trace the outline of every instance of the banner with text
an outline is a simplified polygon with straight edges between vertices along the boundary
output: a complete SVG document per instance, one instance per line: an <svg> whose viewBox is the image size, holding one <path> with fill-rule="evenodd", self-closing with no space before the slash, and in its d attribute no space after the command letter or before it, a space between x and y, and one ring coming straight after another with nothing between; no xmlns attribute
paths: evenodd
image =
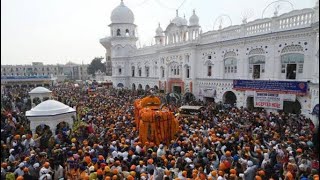
<svg viewBox="0 0 320 180"><path fill-rule="evenodd" d="M262 92L255 92L254 97L254 107L268 108L273 109L283 109L283 95L281 94L276 93Z"/></svg>
<svg viewBox="0 0 320 180"><path fill-rule="evenodd" d="M268 92L286 94L306 95L308 87L307 86L307 82L295 81L279 81L259 80L234 80L233 83L233 89L243 91L257 91Z"/></svg>

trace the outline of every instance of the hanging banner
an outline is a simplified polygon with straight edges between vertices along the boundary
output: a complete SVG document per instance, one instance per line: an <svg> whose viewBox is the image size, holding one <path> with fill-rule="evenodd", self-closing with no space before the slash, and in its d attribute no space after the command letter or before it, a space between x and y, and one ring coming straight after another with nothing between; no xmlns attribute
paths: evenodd
<svg viewBox="0 0 320 180"><path fill-rule="evenodd" d="M283 109L283 98L282 94L275 93L263 92L255 92L254 97L254 107L268 108L273 109Z"/></svg>
<svg viewBox="0 0 320 180"><path fill-rule="evenodd" d="M278 81L258 80L234 80L233 83L233 89L243 91L257 91L268 92L286 94L306 95L308 87L307 86L307 82L295 81Z"/></svg>

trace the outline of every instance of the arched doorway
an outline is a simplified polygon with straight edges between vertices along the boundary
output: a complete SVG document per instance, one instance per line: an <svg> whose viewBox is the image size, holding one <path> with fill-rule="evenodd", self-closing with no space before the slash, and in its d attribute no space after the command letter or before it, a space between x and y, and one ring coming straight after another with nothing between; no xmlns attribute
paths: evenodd
<svg viewBox="0 0 320 180"><path fill-rule="evenodd" d="M234 106L236 104L237 98L235 94L231 91L227 91L223 96L223 102L224 104L228 104L232 106Z"/></svg>
<svg viewBox="0 0 320 180"><path fill-rule="evenodd" d="M118 83L117 87L119 88L123 88L124 87L123 83Z"/></svg>
<svg viewBox="0 0 320 180"><path fill-rule="evenodd" d="M136 86L133 82L132 86L132 90L135 91L136 90Z"/></svg>
<svg viewBox="0 0 320 180"><path fill-rule="evenodd" d="M145 88L146 91L150 89L150 86L148 85L146 85Z"/></svg>
<svg viewBox="0 0 320 180"><path fill-rule="evenodd" d="M157 85L155 85L154 88L154 90L158 91L157 90L159 89Z"/></svg>
<svg viewBox="0 0 320 180"><path fill-rule="evenodd" d="M138 86L138 90L142 90L142 85L140 83Z"/></svg>
<svg viewBox="0 0 320 180"><path fill-rule="evenodd" d="M44 124L42 124L38 125L35 129L35 133L38 134L35 136L41 137L40 140L40 149L43 149L48 147L49 145L49 141L53 134L52 131L49 126Z"/></svg>
<svg viewBox="0 0 320 180"><path fill-rule="evenodd" d="M33 102L35 105L36 107L40 102L41 104L41 99L39 97L35 97L33 100Z"/></svg>
<svg viewBox="0 0 320 180"><path fill-rule="evenodd" d="M296 114L300 114L301 112L301 105L299 101L298 100L294 101L296 102L284 101L283 107L283 111L286 113Z"/></svg>

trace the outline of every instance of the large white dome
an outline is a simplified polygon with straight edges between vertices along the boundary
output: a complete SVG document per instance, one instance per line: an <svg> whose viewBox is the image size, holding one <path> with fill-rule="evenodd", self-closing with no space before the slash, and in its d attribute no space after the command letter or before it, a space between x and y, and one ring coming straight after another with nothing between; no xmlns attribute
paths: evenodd
<svg viewBox="0 0 320 180"><path fill-rule="evenodd" d="M120 5L115 8L112 12L111 15L111 22L114 23L130 23L130 24L134 23L134 15L132 11L126 6L124 5L123 0L121 0L121 1Z"/></svg>
<svg viewBox="0 0 320 180"><path fill-rule="evenodd" d="M31 94L41 94L46 93L50 93L53 92L48 89L43 87L37 87L33 89L28 93Z"/></svg>
<svg viewBox="0 0 320 180"><path fill-rule="evenodd" d="M189 25L192 26L198 26L199 24L199 19L197 15L195 14L195 10L193 10L193 14L189 19Z"/></svg>
<svg viewBox="0 0 320 180"><path fill-rule="evenodd" d="M185 21L186 20L181 17L179 17L178 12L178 10L176 10L176 17L170 22L178 26L187 25L187 22Z"/></svg>
<svg viewBox="0 0 320 180"><path fill-rule="evenodd" d="M74 109L58 101L54 100L47 100L43 102L37 105L37 106L26 112L26 116L28 117L43 116L52 116L62 114L70 113L75 111Z"/></svg>

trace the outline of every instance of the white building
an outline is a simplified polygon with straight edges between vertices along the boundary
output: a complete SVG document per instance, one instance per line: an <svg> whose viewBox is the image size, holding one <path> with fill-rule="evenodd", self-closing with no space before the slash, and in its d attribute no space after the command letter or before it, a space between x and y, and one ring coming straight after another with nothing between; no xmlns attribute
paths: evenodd
<svg viewBox="0 0 320 180"><path fill-rule="evenodd" d="M114 86L138 89L158 88L166 92L191 92L199 99L236 103L238 107L246 107L253 103L253 96L256 90L234 90L233 80L267 80L271 82L284 81L289 82L303 82L307 84L307 93L303 94L294 93L289 98L298 100L294 102L284 102L284 108L290 108L294 103L298 108L300 105L302 114L309 114L319 101L319 7L318 3L312 8L296 10L278 16L276 12L273 18L258 19L251 22L244 22L240 25L235 25L220 29L202 33L198 17L194 11L188 22L185 18L179 17L178 10L176 16L164 30L160 26L156 28L155 35L156 44L152 46L141 48L136 47L137 38L133 12L121 1L120 5L111 12L110 37L101 38L100 42L106 49L107 68L112 72L112 79Z"/></svg>
<svg viewBox="0 0 320 180"><path fill-rule="evenodd" d="M89 64L77 64L70 62L65 64L47 65L40 62L32 62L32 64L22 65L1 65L1 85L10 87L15 86L34 86L32 87L41 86L50 86L55 79L60 82L66 79L79 80L89 80L90 76L87 71Z"/></svg>

